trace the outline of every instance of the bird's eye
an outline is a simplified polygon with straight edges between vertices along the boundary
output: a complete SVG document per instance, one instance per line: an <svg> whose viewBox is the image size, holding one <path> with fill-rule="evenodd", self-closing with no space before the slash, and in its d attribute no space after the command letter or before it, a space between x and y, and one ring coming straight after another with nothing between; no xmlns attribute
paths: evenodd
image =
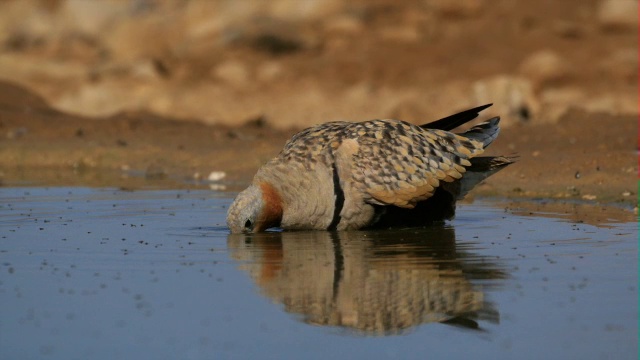
<svg viewBox="0 0 640 360"><path fill-rule="evenodd" d="M251 229L253 224L252 224L251 220L247 220L245 223L244 227L248 229Z"/></svg>

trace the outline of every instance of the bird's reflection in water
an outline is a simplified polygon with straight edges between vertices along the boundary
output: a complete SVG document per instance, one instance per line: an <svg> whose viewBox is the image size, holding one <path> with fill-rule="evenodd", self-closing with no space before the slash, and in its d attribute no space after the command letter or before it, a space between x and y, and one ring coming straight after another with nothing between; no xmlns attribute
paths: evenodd
<svg viewBox="0 0 640 360"><path fill-rule="evenodd" d="M454 228L441 226L423 229L338 232L282 232L245 235L241 234L229 235L228 244L232 257L241 263L241 268L247 271L265 296L282 305L287 312L301 315L303 321L311 324L344 327L366 335L382 335L397 334L421 324L439 322L479 330L478 320L498 322L498 314L485 299L480 287L473 285L474 280L496 280L506 277L505 272L496 264L457 247Z"/></svg>

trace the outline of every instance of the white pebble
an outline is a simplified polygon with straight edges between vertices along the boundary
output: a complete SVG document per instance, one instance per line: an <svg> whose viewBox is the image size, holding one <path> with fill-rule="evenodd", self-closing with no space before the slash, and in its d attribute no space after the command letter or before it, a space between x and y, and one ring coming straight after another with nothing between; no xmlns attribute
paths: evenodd
<svg viewBox="0 0 640 360"><path fill-rule="evenodd" d="M210 173L208 177L208 180L212 182L218 181L226 177L226 173L222 171L214 171Z"/></svg>

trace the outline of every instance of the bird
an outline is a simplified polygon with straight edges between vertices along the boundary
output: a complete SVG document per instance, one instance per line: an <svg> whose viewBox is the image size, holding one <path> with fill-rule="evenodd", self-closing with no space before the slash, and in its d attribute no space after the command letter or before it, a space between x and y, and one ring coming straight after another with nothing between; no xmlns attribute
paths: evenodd
<svg viewBox="0 0 640 360"><path fill-rule="evenodd" d="M228 209L227 224L232 233L256 233L271 229L340 231L362 229L424 226L451 219L455 216L456 201L462 198L476 185L491 175L516 161L515 156L479 156L498 137L500 117L494 117L458 134L450 131L478 117L479 112L491 106L487 104L422 125L416 125L402 120L378 119L359 122L333 121L310 127L294 135L284 146L280 153L260 168L247 188L238 194Z"/></svg>

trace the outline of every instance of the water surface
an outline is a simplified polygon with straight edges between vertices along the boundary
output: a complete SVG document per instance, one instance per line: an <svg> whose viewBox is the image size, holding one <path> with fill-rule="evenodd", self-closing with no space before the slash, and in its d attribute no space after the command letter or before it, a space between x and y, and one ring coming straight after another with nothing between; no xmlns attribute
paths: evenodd
<svg viewBox="0 0 640 360"><path fill-rule="evenodd" d="M594 225L573 221L565 214L524 212L487 202L460 205L457 219L443 226L389 231L271 233L251 236L230 235L224 225L225 212L234 194L205 191L131 191L79 188L1 188L0 197L0 359L112 359L325 358L571 359L637 359L638 328L637 223L611 221Z"/></svg>

